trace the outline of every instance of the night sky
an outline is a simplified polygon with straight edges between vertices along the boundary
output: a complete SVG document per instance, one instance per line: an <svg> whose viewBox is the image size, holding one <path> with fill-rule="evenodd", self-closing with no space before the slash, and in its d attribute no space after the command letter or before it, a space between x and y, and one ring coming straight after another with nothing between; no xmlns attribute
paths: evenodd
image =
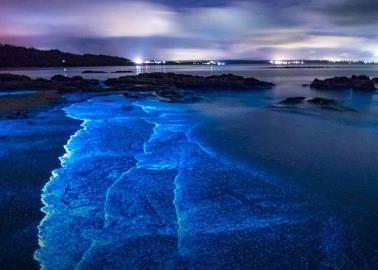
<svg viewBox="0 0 378 270"><path fill-rule="evenodd" d="M173 60L182 59L318 59L378 60L378 0L255 0L247 1L205 0L199 1L177 0L143 1L109 0L0 0L0 42L19 45L32 46L43 49L54 48L77 53L100 53L124 56L130 58Z"/></svg>

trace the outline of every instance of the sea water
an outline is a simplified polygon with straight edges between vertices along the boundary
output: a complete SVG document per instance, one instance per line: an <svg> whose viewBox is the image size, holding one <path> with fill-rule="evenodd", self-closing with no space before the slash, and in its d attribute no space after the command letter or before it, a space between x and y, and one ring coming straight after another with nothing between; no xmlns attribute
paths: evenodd
<svg viewBox="0 0 378 270"><path fill-rule="evenodd" d="M68 117L81 121L82 125L65 144L65 153L42 191L45 218L39 224L39 247L34 256L44 269L375 269L378 262L378 207L378 97L376 93L363 93L349 90L341 91L318 91L302 86L316 78L362 74L378 78L377 66L357 65L322 68L286 69L250 66L227 66L221 67L193 66L144 67L134 72L170 72L200 75L231 73L244 76L251 76L276 83L274 89L258 91L201 92L202 101L192 104L172 104L149 100L132 100L119 95L93 98L83 102L81 96L69 100L74 104L63 109ZM338 108L312 105L306 102L293 106L283 106L279 101L294 96L331 98L338 102ZM50 77L58 72L69 76L80 75L83 69L76 68L65 71L56 69L33 69L11 71L35 77ZM20 120L11 120L21 128L2 129L0 133L3 137L26 130L32 131L36 127ZM87 78L105 79L119 74L82 74ZM22 145L4 143L4 150ZM50 133L59 129L52 125L48 125ZM124 68L100 68L106 71L119 70ZM22 142L33 147L33 140Z"/></svg>
<svg viewBox="0 0 378 270"><path fill-rule="evenodd" d="M40 249L34 254L43 269L373 269L377 262L376 196L377 154L376 98L371 96L369 105L362 104L344 92L343 103L354 110L343 112L308 106L296 108L282 108L276 105L281 98L268 91L204 93L202 101L194 104L173 104L150 100L132 100L120 95L93 98L64 108L67 116L82 121L82 128L73 134L65 146L66 153L61 157L61 167L55 169L42 194L45 217L39 225ZM304 90L305 95L311 95L310 90Z"/></svg>

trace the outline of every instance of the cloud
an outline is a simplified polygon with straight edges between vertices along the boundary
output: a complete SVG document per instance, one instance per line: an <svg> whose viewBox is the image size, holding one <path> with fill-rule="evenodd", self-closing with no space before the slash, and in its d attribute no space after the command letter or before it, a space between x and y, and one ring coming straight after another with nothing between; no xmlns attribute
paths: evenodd
<svg viewBox="0 0 378 270"><path fill-rule="evenodd" d="M337 24L342 25L378 25L378 0L337 0L337 1L321 7L319 10L324 14L328 16L330 20Z"/></svg>
<svg viewBox="0 0 378 270"><path fill-rule="evenodd" d="M35 6L26 9L22 8L17 9L15 6L8 7L7 11L2 8L0 21L3 29L11 29L7 31L0 30L3 35L13 33L21 35L28 33L37 33L40 35L53 35L57 34L65 36L100 36L104 37L123 36L140 36L169 35L177 32L176 25L176 14L168 8L148 2L122 2L115 5L109 5L106 1L87 4L80 3L64 6L62 4L52 5L46 13L46 6L37 1Z"/></svg>
<svg viewBox="0 0 378 270"><path fill-rule="evenodd" d="M190 0L129 1L125 0L67 0L63 1L53 0L49 1L41 0L0 0L0 41L45 48L58 48L75 52L107 53L120 55L132 58L139 55L145 58L187 59L210 58L256 58L288 57L309 58L334 55L356 58L373 59L378 58L377 37L378 0L370 0L327 0L261 0L239 1L223 0L219 1L211 0L198 1Z"/></svg>

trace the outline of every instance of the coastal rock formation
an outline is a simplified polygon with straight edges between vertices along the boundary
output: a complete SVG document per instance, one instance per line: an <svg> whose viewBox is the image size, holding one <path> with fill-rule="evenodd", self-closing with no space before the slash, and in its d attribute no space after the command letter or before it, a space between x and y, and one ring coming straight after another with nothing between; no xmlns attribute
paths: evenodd
<svg viewBox="0 0 378 270"><path fill-rule="evenodd" d="M330 78L323 80L316 79L310 84L311 88L322 90L344 90L351 89L361 91L372 91L376 90L373 80L368 77L364 75L356 76L355 75L349 78L347 77L338 77Z"/></svg>
<svg viewBox="0 0 378 270"><path fill-rule="evenodd" d="M280 104L287 105L295 105L303 102L306 98L301 96L297 97L289 97L281 101Z"/></svg>
<svg viewBox="0 0 378 270"><path fill-rule="evenodd" d="M261 81L254 78L246 78L230 74L205 77L170 73L146 73L134 76L123 76L118 78L105 80L105 85L96 80L86 79L79 76L70 77L66 77L62 75L55 75L49 80L39 78L35 80L25 76L10 74L0 74L0 89L13 90L27 89L30 90L48 90L71 91L99 91L103 90L128 91L165 91L169 92L173 95L175 90L228 90L267 89L273 87L273 83Z"/></svg>
<svg viewBox="0 0 378 270"><path fill-rule="evenodd" d="M92 80L84 79L79 76L70 77L66 77L62 75L57 75L53 76L50 80L39 78L34 80L26 76L21 75L9 74L0 74L0 90L5 90L9 91L16 90L21 90L23 89L41 91L53 90L66 91L95 91L99 89L99 80Z"/></svg>
<svg viewBox="0 0 378 270"><path fill-rule="evenodd" d="M307 100L307 102L312 104L319 105L329 106L330 105L337 105L337 101L332 99L323 98L319 97L317 97Z"/></svg>
<svg viewBox="0 0 378 270"><path fill-rule="evenodd" d="M310 108L314 106L323 109L336 111L340 112L349 111L356 111L352 108L344 105L336 100L327 98L319 97L309 98L298 96L300 97L289 97L285 99L278 103L278 109L279 108L299 108L306 109L304 108ZM308 107L308 105L312 106ZM277 109L277 106L272 106L276 107Z"/></svg>
<svg viewBox="0 0 378 270"><path fill-rule="evenodd" d="M146 73L134 76L124 76L117 79L109 79L105 81L106 85L115 89L129 89L137 86L139 90L144 88L149 89L153 88L164 89L186 89L195 90L199 89L214 90L220 90L233 89L237 90L250 89L267 89L273 87L273 83L261 81L254 78L246 78L230 74L218 75L205 77L171 73Z"/></svg>
<svg viewBox="0 0 378 270"><path fill-rule="evenodd" d="M372 79L375 84L378 84L378 77L376 78L374 78Z"/></svg>
<svg viewBox="0 0 378 270"><path fill-rule="evenodd" d="M17 81L20 82L30 81L32 80L28 77L23 75L19 75L6 73L0 73L0 82L2 83L13 82Z"/></svg>

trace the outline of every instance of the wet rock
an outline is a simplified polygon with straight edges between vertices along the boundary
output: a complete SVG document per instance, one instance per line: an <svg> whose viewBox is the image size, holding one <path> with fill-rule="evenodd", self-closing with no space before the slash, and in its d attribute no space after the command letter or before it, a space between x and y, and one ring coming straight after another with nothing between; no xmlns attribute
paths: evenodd
<svg viewBox="0 0 378 270"><path fill-rule="evenodd" d="M350 89L362 91L372 91L376 90L374 83L375 82L368 77L364 75L356 76L355 75L349 78L347 77L338 77L330 78L323 80L316 79L312 82L310 86L315 89L324 90L345 90Z"/></svg>
<svg viewBox="0 0 378 270"><path fill-rule="evenodd" d="M0 73L0 82L13 82L17 81L22 82L26 82L31 81L31 78L28 77L23 75L19 75L6 73Z"/></svg>
<svg viewBox="0 0 378 270"><path fill-rule="evenodd" d="M116 89L129 89L138 86L141 88L148 89L157 88L162 90L167 88L176 89L174 88L197 90L227 90L264 89L272 88L275 85L272 83L261 81L254 78L246 78L230 74L218 75L205 77L171 73L145 73L134 76L124 76L117 79L108 79L105 83L109 86Z"/></svg>
<svg viewBox="0 0 378 270"><path fill-rule="evenodd" d="M281 101L280 104L289 105L295 105L303 102L306 98L301 96L297 97L289 97Z"/></svg>
<svg viewBox="0 0 378 270"><path fill-rule="evenodd" d="M314 97L316 98L308 99L307 102L311 104L319 107L323 109L335 111L339 112L343 112L347 111L351 112L355 112L356 110L352 108L339 103L338 101L331 99L324 98L318 97Z"/></svg>
<svg viewBox="0 0 378 270"><path fill-rule="evenodd" d="M69 83L76 82L81 82L85 80L81 77L80 76L68 77L61 75L56 75L51 78L51 81L56 82L71 82Z"/></svg>
<svg viewBox="0 0 378 270"><path fill-rule="evenodd" d="M332 99L323 98L319 97L314 97L316 98L308 99L307 102L309 103L317 105L327 105L325 106L333 105L337 105L338 103L338 102Z"/></svg>
<svg viewBox="0 0 378 270"><path fill-rule="evenodd" d="M197 96L190 92L163 90L164 91L160 91L156 92L156 96L166 102L171 103L191 103L196 102L201 100L201 98Z"/></svg>
<svg viewBox="0 0 378 270"><path fill-rule="evenodd" d="M51 77L51 81L65 82L71 80L67 77L62 75L53 75L55 76Z"/></svg>
<svg viewBox="0 0 378 270"><path fill-rule="evenodd" d="M378 84L378 77L376 78L374 78L372 79L375 84Z"/></svg>

